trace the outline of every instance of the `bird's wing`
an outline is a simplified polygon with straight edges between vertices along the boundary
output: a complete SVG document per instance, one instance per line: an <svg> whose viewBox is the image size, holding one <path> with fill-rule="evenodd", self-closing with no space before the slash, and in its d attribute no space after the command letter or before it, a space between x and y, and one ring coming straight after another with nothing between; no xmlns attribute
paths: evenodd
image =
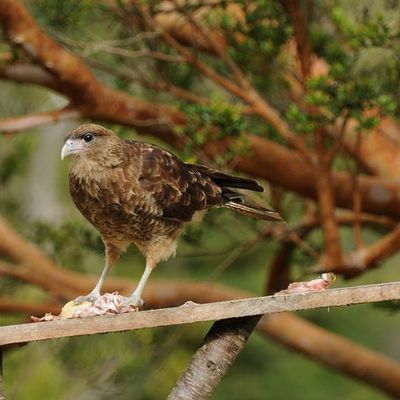
<svg viewBox="0 0 400 400"><path fill-rule="evenodd" d="M165 150L155 146L148 145L144 145L140 152L140 164L139 183L143 190L147 191L162 211L162 217L170 220L185 221L191 220L194 213L208 207L222 203L221 188L208 177L181 161L172 154Z"/></svg>

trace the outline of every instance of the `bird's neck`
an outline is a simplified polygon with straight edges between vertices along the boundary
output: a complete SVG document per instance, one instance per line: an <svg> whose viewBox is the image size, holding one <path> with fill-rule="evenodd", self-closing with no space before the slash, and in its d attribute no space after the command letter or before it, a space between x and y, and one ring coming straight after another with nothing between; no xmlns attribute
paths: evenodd
<svg viewBox="0 0 400 400"><path fill-rule="evenodd" d="M120 160L109 156L103 160L99 159L93 160L91 158L83 156L77 156L73 161L70 166L70 174L72 175L81 182L91 184L95 183L99 183L108 176L110 170L112 170L120 164Z"/></svg>
<svg viewBox="0 0 400 400"><path fill-rule="evenodd" d="M99 165L91 160L85 159L81 157L76 157L73 161L70 166L70 173L80 180L88 181L91 180L97 180L97 176L99 175Z"/></svg>

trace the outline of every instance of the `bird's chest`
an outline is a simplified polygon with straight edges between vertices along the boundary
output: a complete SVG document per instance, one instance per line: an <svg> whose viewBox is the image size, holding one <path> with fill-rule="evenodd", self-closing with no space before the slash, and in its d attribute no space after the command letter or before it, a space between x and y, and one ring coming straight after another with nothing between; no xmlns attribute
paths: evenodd
<svg viewBox="0 0 400 400"><path fill-rule="evenodd" d="M165 228L159 217L161 212L149 194L142 190L139 184L135 184L135 179L128 180L116 171L113 177L90 179L83 179L70 174L70 190L73 201L81 213L99 230L103 237L112 237L118 240L126 240L135 241L145 238L150 238L156 234L161 233Z"/></svg>

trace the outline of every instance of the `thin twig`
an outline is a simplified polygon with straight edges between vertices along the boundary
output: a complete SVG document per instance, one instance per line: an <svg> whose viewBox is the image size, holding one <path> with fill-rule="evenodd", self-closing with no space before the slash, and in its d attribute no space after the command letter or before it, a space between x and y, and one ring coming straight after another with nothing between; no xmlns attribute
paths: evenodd
<svg viewBox="0 0 400 400"><path fill-rule="evenodd" d="M356 160L356 165L355 170L352 175L353 181L354 191L353 210L355 218L353 228L356 247L357 250L361 249L364 245L362 237L362 228L360 215L361 211L361 203L362 201L360 191L359 183L360 165ZM356 144L355 149L357 160L360 159L360 154L362 141L362 137L361 132L357 132Z"/></svg>

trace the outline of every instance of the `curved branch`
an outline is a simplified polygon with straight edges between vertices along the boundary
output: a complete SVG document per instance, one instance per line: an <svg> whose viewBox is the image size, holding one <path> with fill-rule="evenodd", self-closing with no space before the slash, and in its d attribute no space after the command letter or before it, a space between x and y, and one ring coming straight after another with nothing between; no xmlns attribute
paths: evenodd
<svg viewBox="0 0 400 400"><path fill-rule="evenodd" d="M56 80L44 69L37 65L29 64L22 64L13 64L5 66L0 69L0 79L5 79L13 81L20 83L28 83L35 84L59 91L60 88Z"/></svg>
<svg viewBox="0 0 400 400"><path fill-rule="evenodd" d="M145 131L152 133L157 127L157 132L161 137L166 136L165 128L168 127L167 132L171 131L170 126L184 122L184 116L179 112L165 105L157 105L130 96L102 85L95 77L87 66L48 37L37 25L28 12L18 0L5 0L0 2L0 23L8 40L15 45L21 47L34 62L38 64L56 80L58 90L69 98L71 102L80 112L82 116L110 122L116 122L132 126L143 131L143 124L145 124Z"/></svg>
<svg viewBox="0 0 400 400"><path fill-rule="evenodd" d="M64 120L76 119L80 117L80 112L77 110L69 106L53 111L39 113L21 116L22 117L17 117L0 119L0 132L10 133L45 125Z"/></svg>

